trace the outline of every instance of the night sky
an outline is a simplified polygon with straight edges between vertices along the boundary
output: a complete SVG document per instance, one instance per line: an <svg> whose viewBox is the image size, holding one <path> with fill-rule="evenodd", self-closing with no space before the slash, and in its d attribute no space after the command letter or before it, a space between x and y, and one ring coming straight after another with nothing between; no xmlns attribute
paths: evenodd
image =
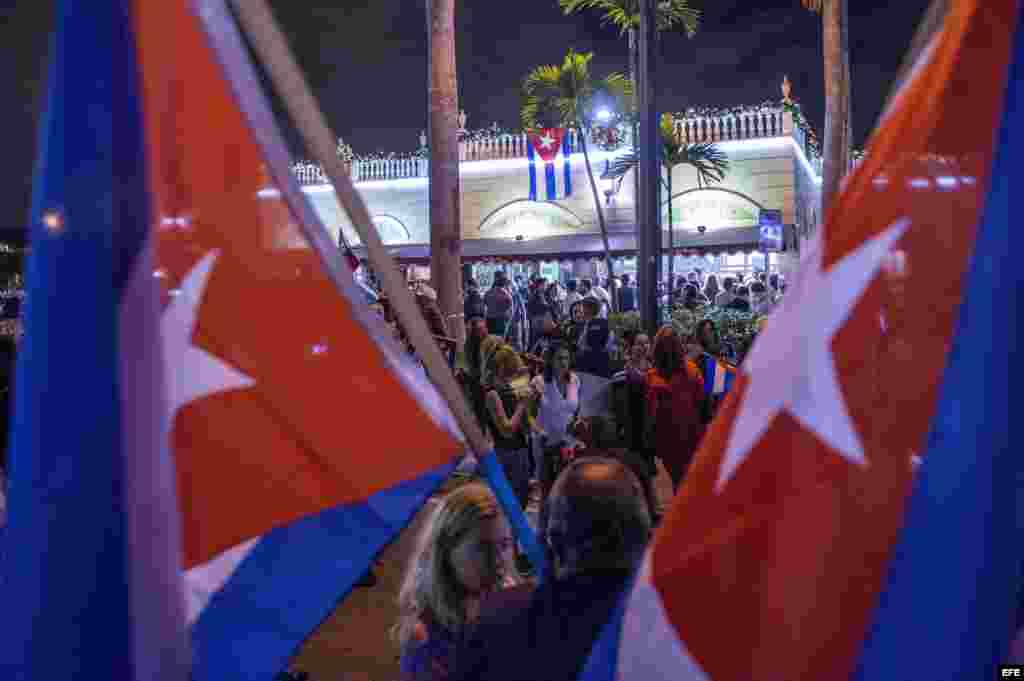
<svg viewBox="0 0 1024 681"><path fill-rule="evenodd" d="M426 123L426 22L422 3L415 0L270 0L331 125L359 152L413 150ZM824 112L820 17L803 9L798 0L694 0L704 13L701 29L692 40L681 34L667 34L662 46L663 60L658 82L659 109L675 111L691 106L737 106L779 98L782 75L789 74L794 94L820 135ZM528 71L537 65L560 62L568 48L595 52L594 68L598 75L628 69L627 43L614 28L602 26L599 14L563 17L556 0L458 0L457 7L460 104L467 111L470 129L496 122L505 127L518 126L519 85ZM26 223L38 109L43 105L45 63L54 3L41 0L0 0L0 44L5 45L5 59L0 62L0 90L6 94L0 117L7 153L0 171L4 189L0 213L0 228L19 228ZM910 40L930 0L857 0L850 2L854 137L859 146L873 128Z"/></svg>

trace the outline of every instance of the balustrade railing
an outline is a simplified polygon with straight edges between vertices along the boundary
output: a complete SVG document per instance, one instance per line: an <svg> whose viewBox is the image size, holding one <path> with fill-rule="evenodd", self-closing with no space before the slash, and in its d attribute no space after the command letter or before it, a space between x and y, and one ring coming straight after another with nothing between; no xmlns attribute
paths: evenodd
<svg viewBox="0 0 1024 681"><path fill-rule="evenodd" d="M459 161L497 160L504 159L526 158L527 154L527 136L524 132L516 134L503 134L491 137L485 136L481 138L464 140L459 143ZM582 151L577 134L573 129L566 132L569 137L570 154Z"/></svg>
<svg viewBox="0 0 1024 681"><path fill-rule="evenodd" d="M792 112L779 108L714 115L692 115L676 118L674 128L679 142L686 143L735 141L774 137L792 136L820 175L820 158L809 149L803 131L794 124ZM428 177L429 163L427 159L416 157L358 159L349 164L351 176L354 182ZM486 135L459 141L459 162L525 158L527 154L527 136L525 133ZM320 167L304 161L293 166L300 185L327 184L328 179ZM578 134L568 130L570 153L582 151Z"/></svg>
<svg viewBox="0 0 1024 681"><path fill-rule="evenodd" d="M677 138L681 143L708 143L784 136L793 134L794 128L792 114L780 108L779 109L724 114L709 116L698 115L676 118L674 127Z"/></svg>
<svg viewBox="0 0 1024 681"><path fill-rule="evenodd" d="M392 158L390 159L363 159L353 161L349 166L350 176L354 182L385 180L426 177L428 173L428 160L418 158ZM292 167L300 186L328 184L329 180L321 167L315 164L307 162L299 162Z"/></svg>

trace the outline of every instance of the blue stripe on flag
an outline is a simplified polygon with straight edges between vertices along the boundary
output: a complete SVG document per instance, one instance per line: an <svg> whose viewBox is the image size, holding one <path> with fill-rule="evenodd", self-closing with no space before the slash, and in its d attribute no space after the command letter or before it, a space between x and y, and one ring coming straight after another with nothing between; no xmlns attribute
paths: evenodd
<svg viewBox="0 0 1024 681"><path fill-rule="evenodd" d="M1015 602L1024 554L1024 460L1021 456L1024 428L1014 409L1017 403L1012 379L1024 373L1022 346L1024 276L1016 261L1024 244L1019 227L1010 212L1011 190L1020 180L1019 163L1024 150L1024 98L1022 92L1024 45L1018 28L1004 111L988 195L966 284L953 348L950 354L935 418L909 507L905 527L895 551L886 586L858 670L858 679L962 678L972 679L996 678L996 664L1006 656L1014 622Z"/></svg>
<svg viewBox="0 0 1024 681"><path fill-rule="evenodd" d="M704 382L705 396L709 398L711 397L713 393L717 367L717 361L709 355L704 355L704 361L705 371Z"/></svg>
<svg viewBox="0 0 1024 681"><path fill-rule="evenodd" d="M615 681L618 677L618 664L621 645L624 615L639 572L642 567L638 567L627 581L621 593L617 604L609 620L602 628L589 653L588 658L579 677L579 681Z"/></svg>
<svg viewBox="0 0 1024 681"><path fill-rule="evenodd" d="M193 681L266 680L285 669L301 645L369 569L376 555L404 529L430 496L454 470L455 462L372 496L366 502L339 507L296 522L267 534L241 563L221 590L215 594L193 627L194 660Z"/></svg>
<svg viewBox="0 0 1024 681"><path fill-rule="evenodd" d="M129 579L124 458L119 380L119 301L149 216L135 52L125 1L59 2L48 82L48 97L41 124L31 226L32 250L26 265L25 339L19 348L10 462L9 512L0 599L3 604L4 634L0 638L0 679L69 679L83 676L121 681L136 674ZM42 226L43 216L52 212L63 224L51 233Z"/></svg>
<svg viewBox="0 0 1024 681"><path fill-rule="evenodd" d="M529 171L529 201L537 201L537 177L535 161L535 153L532 142L528 136L527 143L528 171Z"/></svg>
<svg viewBox="0 0 1024 681"><path fill-rule="evenodd" d="M547 569L545 554L534 531L530 526L496 456L493 449L479 460L481 470L510 522L515 537L526 553L537 574L538 581L543 581Z"/></svg>
<svg viewBox="0 0 1024 681"><path fill-rule="evenodd" d="M545 179L546 197L548 201L554 201L558 198L557 193L555 169L553 163L545 163L544 169L545 171Z"/></svg>
<svg viewBox="0 0 1024 681"><path fill-rule="evenodd" d="M569 197L572 193L571 169L570 158L570 139L569 130L566 130L563 139L562 149L564 166L564 196Z"/></svg>

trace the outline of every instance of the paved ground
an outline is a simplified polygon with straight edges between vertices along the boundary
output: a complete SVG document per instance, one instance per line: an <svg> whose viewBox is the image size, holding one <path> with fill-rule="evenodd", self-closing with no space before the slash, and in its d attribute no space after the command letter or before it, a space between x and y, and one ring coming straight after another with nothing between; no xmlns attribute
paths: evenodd
<svg viewBox="0 0 1024 681"><path fill-rule="evenodd" d="M379 580L374 588L357 588L322 625L306 644L295 661L293 669L309 672L312 681L396 681L398 674L398 649L389 641L388 632L397 617L396 598L403 570L414 545L416 537L429 510L429 505L381 556L375 571ZM658 497L662 507L666 506L672 495L670 478L660 466L656 484ZM535 521L536 507L532 503L528 513Z"/></svg>

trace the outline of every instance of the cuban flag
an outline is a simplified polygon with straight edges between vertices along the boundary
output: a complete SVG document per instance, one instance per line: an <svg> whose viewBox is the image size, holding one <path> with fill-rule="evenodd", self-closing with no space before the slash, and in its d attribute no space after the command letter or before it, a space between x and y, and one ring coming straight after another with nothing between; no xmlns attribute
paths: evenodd
<svg viewBox="0 0 1024 681"><path fill-rule="evenodd" d="M736 374L736 368L706 352L700 359L702 372L704 379L705 393L706 397L720 398L729 392L734 382Z"/></svg>
<svg viewBox="0 0 1024 681"><path fill-rule="evenodd" d="M538 130L532 130L527 132L527 147L529 174L529 200L538 201L537 174L537 162L538 156L544 167L545 200L554 201L572 194L570 155L571 151L569 134L566 128L547 128ZM562 188L560 192L559 190L555 164L560 153L563 161Z"/></svg>
<svg viewBox="0 0 1024 681"><path fill-rule="evenodd" d="M931 46L898 96L829 214L822 238L804 263L770 325L759 335L617 613L595 644L582 678L632 680L984 679L997 677L997 664L1008 659L1024 561L1024 431L1012 378L1023 372L1024 272L1017 261L1024 238L1009 208L1024 146L1024 48L1020 0L955 0Z"/></svg>
<svg viewBox="0 0 1024 681"><path fill-rule="evenodd" d="M231 15L220 0L61 0L58 9L35 188L27 276L26 334L19 357L0 595L4 622L0 645L0 679L205 680L272 679L458 463L465 449L440 396L375 318L290 172L290 160Z"/></svg>

